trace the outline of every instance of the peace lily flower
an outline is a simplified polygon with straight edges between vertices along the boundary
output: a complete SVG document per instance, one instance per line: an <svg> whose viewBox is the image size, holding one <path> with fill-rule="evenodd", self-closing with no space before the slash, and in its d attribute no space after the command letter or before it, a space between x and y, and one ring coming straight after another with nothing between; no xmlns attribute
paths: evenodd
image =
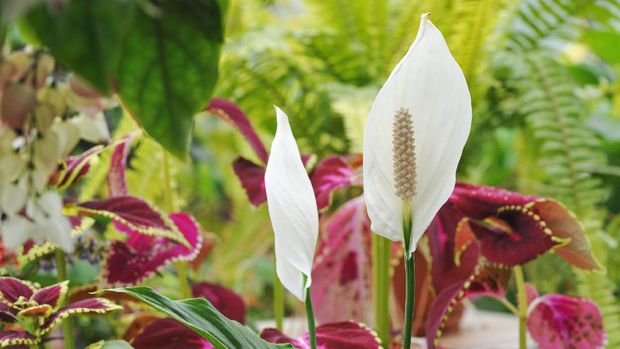
<svg viewBox="0 0 620 349"><path fill-rule="evenodd" d="M306 290L310 287L313 259L317 242L319 225L317 205L312 185L302 162L301 156L285 113L276 106L277 122L277 128L265 174L265 184L269 213L274 230L275 238L276 271L284 287L302 301L306 300Z"/></svg>
<svg viewBox="0 0 620 349"><path fill-rule="evenodd" d="M441 33L424 14L415 40L407 53L394 69L375 99L371 109L365 131L363 151L364 159L363 173L364 193L373 232L395 241L405 241L405 234L411 234L408 250L410 254L415 250L418 241L442 205L447 201L455 186L455 172L470 130L472 113L470 95L463 73L451 54ZM412 218L411 231L403 232L403 212Z"/></svg>

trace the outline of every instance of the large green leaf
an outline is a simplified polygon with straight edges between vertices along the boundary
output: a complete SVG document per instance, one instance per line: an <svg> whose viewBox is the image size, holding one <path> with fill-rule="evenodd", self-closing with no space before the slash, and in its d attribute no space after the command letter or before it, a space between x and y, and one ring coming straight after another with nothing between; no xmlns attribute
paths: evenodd
<svg viewBox="0 0 620 349"><path fill-rule="evenodd" d="M207 105L217 79L220 51L223 40L223 20L225 0L155 0L141 7L133 0L73 0L59 6L46 2L37 6L27 14L22 26L26 37L49 48L52 54L69 69L81 75L106 94L115 88L124 105L151 137L176 156L184 158L188 152L193 124L193 116Z"/></svg>
<svg viewBox="0 0 620 349"><path fill-rule="evenodd" d="M119 288L106 290L105 292L113 292L127 294L182 323L206 339L218 349L293 349L292 345L278 345L267 342L261 339L248 328L235 321L229 319L222 315L207 299L189 299L177 301L172 300L158 293L149 287L133 287L129 288Z"/></svg>
<svg viewBox="0 0 620 349"><path fill-rule="evenodd" d="M142 12L134 19L132 30L127 33L119 63L118 76L118 92L124 104L147 132L151 136L165 148L182 159L188 151L193 123L193 115L206 106L211 95L218 75L218 65L221 45L223 41L222 10L216 0L176 0L161 2L159 15L151 16Z"/></svg>
<svg viewBox="0 0 620 349"><path fill-rule="evenodd" d="M109 94L117 66L118 60L124 37L135 15L138 11L134 1L120 0L72 0L60 7L43 2L31 10L24 19L21 28L29 39L48 47L55 58L68 68L83 76L102 92Z"/></svg>

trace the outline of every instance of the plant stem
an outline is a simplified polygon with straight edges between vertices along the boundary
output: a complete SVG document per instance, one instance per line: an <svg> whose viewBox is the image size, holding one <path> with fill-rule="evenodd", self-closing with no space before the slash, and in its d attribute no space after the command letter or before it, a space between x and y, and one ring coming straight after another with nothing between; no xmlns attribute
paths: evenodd
<svg viewBox="0 0 620 349"><path fill-rule="evenodd" d="M283 287L277 274L276 268L274 266L273 292L274 312L275 323L278 330L282 331L284 314L285 310L284 297Z"/></svg>
<svg viewBox="0 0 620 349"><path fill-rule="evenodd" d="M57 249L55 253L55 257L57 274L57 278L59 282L63 281L68 280L65 254L61 249ZM69 318L62 321L62 327L64 339L64 349L75 349L75 345L73 335L71 323L71 319ZM66 299L62 299L62 305L66 305Z"/></svg>
<svg viewBox="0 0 620 349"><path fill-rule="evenodd" d="M523 271L521 267L518 265L513 268L517 288L518 306L519 330L519 337L520 349L527 349L527 310L528 306L527 301L527 297L525 289L525 284Z"/></svg>
<svg viewBox="0 0 620 349"><path fill-rule="evenodd" d="M390 321L388 309L389 304L390 276L390 267L391 241L373 233L372 238L372 258L373 280L375 323L375 328L381 341L386 348L390 347Z"/></svg>
<svg viewBox="0 0 620 349"><path fill-rule="evenodd" d="M403 222L404 244L404 260L405 270L406 290L405 313L403 333L403 349L410 349L411 345L412 326L414 314L415 294L415 266L413 254L409 254L411 238L412 218L410 212L408 203L403 203Z"/></svg>
<svg viewBox="0 0 620 349"><path fill-rule="evenodd" d="M174 193L172 187L172 178L170 168L170 161L169 154L164 150L162 150L163 154L163 165L164 187L164 198L167 212L171 213L176 211L174 200ZM190 298L192 295L188 277L187 264L185 261L178 261L176 264L180 293L182 298Z"/></svg>
<svg viewBox="0 0 620 349"><path fill-rule="evenodd" d="M306 312L308 328L308 333L310 344L310 349L317 349L316 334L316 328L314 315L312 302L311 297L310 286L306 290L306 299L305 303L306 307ZM304 275L304 286L306 283L306 278Z"/></svg>

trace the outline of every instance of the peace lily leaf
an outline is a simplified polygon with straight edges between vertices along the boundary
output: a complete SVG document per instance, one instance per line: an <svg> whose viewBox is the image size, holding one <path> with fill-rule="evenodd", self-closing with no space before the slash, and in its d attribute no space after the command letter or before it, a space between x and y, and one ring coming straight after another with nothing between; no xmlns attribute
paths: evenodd
<svg viewBox="0 0 620 349"><path fill-rule="evenodd" d="M241 348L254 349L269 349L284 348L293 349L292 345L276 345L268 343L261 339L249 329L235 321L225 318L207 299L190 299L175 301L161 295L149 287L134 287L132 288L123 288L111 289L104 291L129 295L180 322L210 342L217 349Z"/></svg>
<svg viewBox="0 0 620 349"><path fill-rule="evenodd" d="M600 312L598 308L592 301L580 297L555 294L550 294L538 298L530 305L531 309L528 318L528 329L531 335L542 349L561 349L565 348L586 349L593 349L604 348L606 343L606 337Z"/></svg>
<svg viewBox="0 0 620 349"><path fill-rule="evenodd" d="M306 296L306 289L310 287L312 266L319 231L318 211L313 189L305 168L286 115L283 111L276 107L277 121L277 128L265 174L265 184L269 213L275 236L276 271L284 287L296 296L299 300L304 301Z"/></svg>
<svg viewBox="0 0 620 349"><path fill-rule="evenodd" d="M169 218L189 244L189 247L163 236L149 236L130 229L122 230L130 236L126 241L114 241L109 245L101 278L109 285L120 286L135 285L154 275L162 268L175 261L189 261L196 257L202 245L202 239L199 226L193 217L185 213L169 214Z"/></svg>
<svg viewBox="0 0 620 349"><path fill-rule="evenodd" d="M42 2L30 11L25 18L23 27L34 36L35 40L48 47L56 59L71 70L81 75L102 92L109 94L112 90L112 81L117 74L117 68L123 42L128 32L134 31L133 19L138 11L135 1L113 0L71 0L57 5L47 2Z"/></svg>
<svg viewBox="0 0 620 349"><path fill-rule="evenodd" d="M185 158L189 147L194 115L202 110L208 102L218 76L218 64L221 45L223 41L223 11L217 0L183 0L158 2L158 14L151 16L141 11L134 17L130 31L124 32L123 45L116 74L118 93L124 105L149 135L170 152L180 158Z"/></svg>
<svg viewBox="0 0 620 349"><path fill-rule="evenodd" d="M345 322L330 323L316 327L317 347L323 349L382 349L381 341L373 331L361 324L350 321L343 321ZM296 349L305 349L310 348L310 345L307 332L300 339L294 339L283 334L276 329L270 328L261 331L261 338L273 343L292 343Z"/></svg>
<svg viewBox="0 0 620 349"><path fill-rule="evenodd" d="M417 36L407 53L395 68L379 92L369 114L364 137L364 195L372 225L372 231L394 241L403 241L402 220L403 197L397 195L396 181L413 174L414 185L409 177L404 187L409 187L406 199L410 204L413 221L411 240L408 252L415 250L418 241L441 207L448 199L454 188L457 166L471 127L471 99L463 73L451 54L441 33L431 22L426 13L422 18ZM404 127L393 128L398 119L406 123L413 130L403 135L403 153L394 155L393 132L409 129ZM405 162L393 160L405 155L410 159ZM406 165L407 169L399 170L400 166Z"/></svg>
<svg viewBox="0 0 620 349"><path fill-rule="evenodd" d="M372 289L371 239L370 222L366 212L366 208L362 196L351 200L340 207L328 220L322 236L319 242L317 255L313 270L313 286L311 290L313 302L322 306L315 308L315 315L320 324L346 319L368 323L373 320L372 307Z"/></svg>
<svg viewBox="0 0 620 349"><path fill-rule="evenodd" d="M201 282L193 285L192 288L192 295L195 297L200 297L205 298L211 302L220 312L228 318L239 322L243 324L245 321L247 311L246 306L242 298L237 294L231 290L223 286L205 282Z"/></svg>
<svg viewBox="0 0 620 349"><path fill-rule="evenodd" d="M166 318L156 320L147 325L132 341L133 348L138 349L150 349L154 348L163 349L176 349L180 348L187 349L211 349L215 348L209 341L199 335L195 332L179 322L170 318Z"/></svg>

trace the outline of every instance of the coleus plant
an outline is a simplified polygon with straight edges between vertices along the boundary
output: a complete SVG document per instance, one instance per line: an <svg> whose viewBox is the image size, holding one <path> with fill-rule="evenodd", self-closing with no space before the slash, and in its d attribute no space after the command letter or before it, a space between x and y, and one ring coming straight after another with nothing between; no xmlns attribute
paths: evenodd
<svg viewBox="0 0 620 349"><path fill-rule="evenodd" d="M44 340L46 336L66 318L77 315L103 315L122 308L104 298L90 298L64 305L68 290L68 281L63 282L42 288L36 284L10 277L0 277L0 321L6 325L0 333L0 347L24 348L35 347Z"/></svg>
<svg viewBox="0 0 620 349"><path fill-rule="evenodd" d="M124 241L116 240L109 242L103 254L104 265L101 280L104 285L120 286L137 284L154 275L164 266L178 260L191 260L197 256L203 241L198 223L189 214L181 212L165 214L143 199L129 195L125 175L127 159L131 145L137 134L132 133L113 145L108 182L108 198L77 203L67 199L64 210L73 227L72 236L78 237L90 228L94 222L93 217L103 217L111 220L115 228L127 236ZM49 185L58 188L67 188L86 175L91 164L105 148L97 147L81 155L68 158L63 166L51 176ZM32 241L27 241L20 249L18 259L22 265L52 253L57 249L57 245L50 242L36 244Z"/></svg>
<svg viewBox="0 0 620 349"><path fill-rule="evenodd" d="M590 250L581 225L565 207L554 200L524 195L502 189L458 183L448 202L442 208L429 228L428 235L433 262L431 267L432 283L436 296L430 310L426 326L427 344L430 349L438 347L443 330L451 311L462 299L487 295L501 300L521 320L520 342L525 343L525 326L526 322L532 336L543 349L578 348L602 348L606 342L599 309L589 300L577 297L557 295L534 296L535 292L530 291L529 306L521 266L547 252L552 251L577 268L589 271L601 269ZM514 271L519 299L517 308L506 301L506 286L512 268Z"/></svg>

